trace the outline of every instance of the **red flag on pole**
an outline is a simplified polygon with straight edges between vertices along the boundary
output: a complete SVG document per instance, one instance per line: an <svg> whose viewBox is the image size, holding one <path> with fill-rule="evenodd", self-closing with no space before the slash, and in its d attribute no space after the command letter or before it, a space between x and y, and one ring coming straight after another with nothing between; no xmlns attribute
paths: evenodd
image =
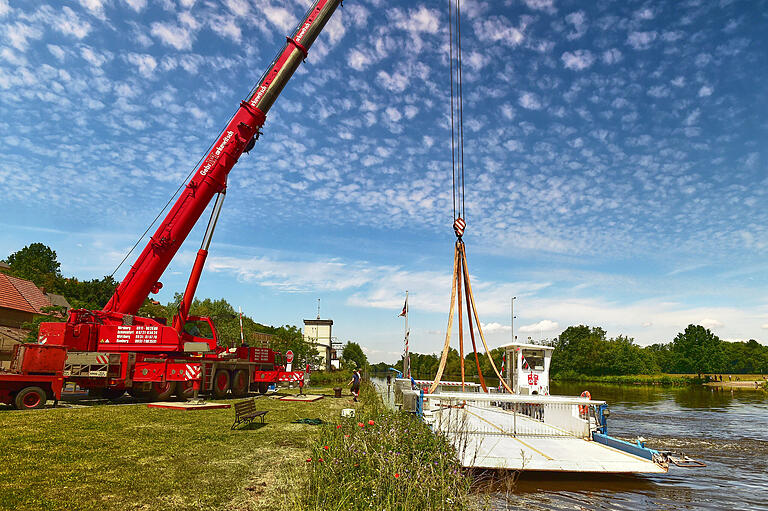
<svg viewBox="0 0 768 511"><path fill-rule="evenodd" d="M407 296L402 310L402 311L398 316L398 317L402 317L407 315L407 311L408 303Z"/></svg>

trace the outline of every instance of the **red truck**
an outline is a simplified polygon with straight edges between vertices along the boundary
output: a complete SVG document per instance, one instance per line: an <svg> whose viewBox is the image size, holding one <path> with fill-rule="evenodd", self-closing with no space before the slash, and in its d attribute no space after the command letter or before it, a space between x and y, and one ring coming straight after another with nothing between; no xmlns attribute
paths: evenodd
<svg viewBox="0 0 768 511"><path fill-rule="evenodd" d="M342 0L316 0L279 53L220 134L176 201L103 310L71 310L65 323L41 323L37 345L22 345L15 351L9 371L0 372L0 401L24 409L42 407L48 399L60 399L63 383L71 382L109 398L120 397L126 390L137 398L160 400L173 396L188 397L196 385L204 393L217 398L245 395L249 391L266 392L269 383L286 382L303 383L307 375L302 371L286 371L280 354L268 348L248 347L227 348L219 344L215 328L210 318L188 316L226 193L227 176L242 154L253 148L270 108L301 63L306 59L310 48ZM170 325L159 319L137 316L138 310L150 293L156 293L163 287L159 279L215 195L215 204L178 311Z"/></svg>

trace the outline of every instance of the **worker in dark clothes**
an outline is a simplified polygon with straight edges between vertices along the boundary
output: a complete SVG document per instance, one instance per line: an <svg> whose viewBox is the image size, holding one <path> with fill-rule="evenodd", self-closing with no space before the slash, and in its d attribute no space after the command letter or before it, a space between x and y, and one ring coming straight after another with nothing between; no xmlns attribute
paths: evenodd
<svg viewBox="0 0 768 511"><path fill-rule="evenodd" d="M353 373L352 379L349 383L351 386L351 391L354 397L353 401L357 402L358 400L361 378L360 371L356 369Z"/></svg>

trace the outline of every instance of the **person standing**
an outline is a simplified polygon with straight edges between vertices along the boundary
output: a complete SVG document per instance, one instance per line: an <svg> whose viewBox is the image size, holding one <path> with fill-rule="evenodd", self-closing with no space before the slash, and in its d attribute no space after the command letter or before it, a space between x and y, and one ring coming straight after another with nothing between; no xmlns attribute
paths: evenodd
<svg viewBox="0 0 768 511"><path fill-rule="evenodd" d="M357 368L353 373L352 379L349 383L351 386L351 391L354 397L353 401L357 402L358 400L361 378L360 372Z"/></svg>

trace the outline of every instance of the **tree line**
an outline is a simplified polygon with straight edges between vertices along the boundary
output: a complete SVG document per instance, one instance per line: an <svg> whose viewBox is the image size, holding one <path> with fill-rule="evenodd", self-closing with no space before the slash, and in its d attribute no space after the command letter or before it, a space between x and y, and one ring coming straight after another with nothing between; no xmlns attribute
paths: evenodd
<svg viewBox="0 0 768 511"><path fill-rule="evenodd" d="M100 279L80 280L74 277L64 277L61 272L56 252L42 243L33 243L11 254L4 261L11 267L5 270L7 274L31 281L46 292L63 295L73 308L98 310L103 309L119 283L110 275ZM274 326L262 324L243 314L242 321L245 344L256 345L256 333L271 334L270 347L284 353L288 350L292 350L297 361L316 362L317 354L314 346L303 341L301 329L294 325ZM211 317L221 345L228 346L240 345L240 318L234 307L223 298L217 299L194 299L190 309L190 315ZM173 300L164 305L152 299L146 299L138 311L138 315L156 318L170 325L181 301L182 293L176 293ZM36 342L38 326L41 322L64 321L65 316L59 307L51 307L44 311L51 314L36 316L32 322L24 324L23 328L30 330L29 342Z"/></svg>
<svg viewBox="0 0 768 511"><path fill-rule="evenodd" d="M768 347L754 340L735 342L724 341L705 327L691 324L668 343L658 343L647 346L636 345L633 338L620 335L610 339L603 328L581 325L567 327L557 338L545 344L555 348L552 359L551 377L565 379L583 376L648 375L661 373L682 374L768 374ZM439 355L412 353L410 357L412 372L417 377L432 378L439 367ZM460 356L456 349L451 348L448 354L444 375L452 377L460 376ZM465 375L472 378L477 376L477 366L474 351L465 355ZM479 353L480 367L484 377L495 376L485 353ZM386 371L390 365L402 371L402 359L395 364L375 364L372 368L379 371ZM501 367L503 350L496 348L490 352L498 369Z"/></svg>

